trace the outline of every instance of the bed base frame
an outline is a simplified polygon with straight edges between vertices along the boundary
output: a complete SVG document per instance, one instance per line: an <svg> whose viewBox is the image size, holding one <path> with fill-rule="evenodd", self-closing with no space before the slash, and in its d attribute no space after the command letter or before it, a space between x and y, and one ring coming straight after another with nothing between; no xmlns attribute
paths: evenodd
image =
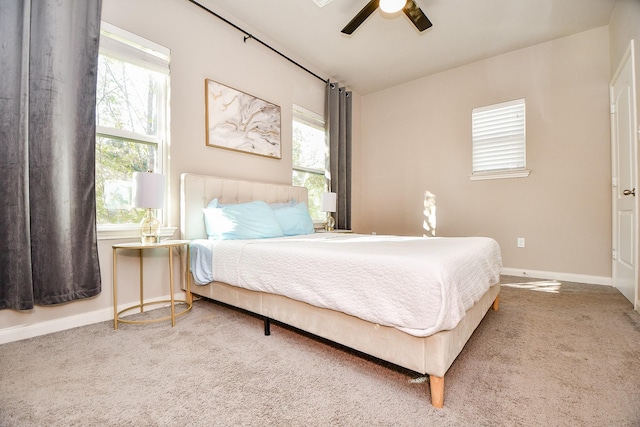
<svg viewBox="0 0 640 427"><path fill-rule="evenodd" d="M432 406L442 408L444 404L444 375L490 308L498 310L500 283L494 284L466 314L459 324L452 330L442 331L427 337L416 337L394 328L376 324L339 312L314 306L282 296L249 290L218 282L213 282L203 286L189 286L191 293L257 314L263 318L265 335L270 335L270 320L279 322L419 373L429 375ZM258 183L190 174L182 174L181 179L181 238L186 239L206 238L202 210L210 200L216 197L223 203L238 203L256 200L263 200L269 203L287 202L291 200L307 201L307 188L285 185ZM193 299L190 293L188 300Z"/></svg>
<svg viewBox="0 0 640 427"><path fill-rule="evenodd" d="M418 337L407 334L394 328L371 323L349 315L331 310L317 307L279 295L270 294L239 288L220 282L213 282L204 286L192 285L191 289L193 294L256 314L264 318L264 335L270 335L270 326L272 320L285 324L355 350L422 374L428 374L432 405L437 408L442 408L444 404L444 375L489 309L498 310L500 284L493 285L479 302L469 309L461 322L454 329L445 331L426 337Z"/></svg>

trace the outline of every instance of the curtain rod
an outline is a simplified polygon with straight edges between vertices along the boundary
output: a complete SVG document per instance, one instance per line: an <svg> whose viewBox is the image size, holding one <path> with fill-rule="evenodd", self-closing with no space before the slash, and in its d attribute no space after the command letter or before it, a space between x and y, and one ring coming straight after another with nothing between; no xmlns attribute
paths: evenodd
<svg viewBox="0 0 640 427"><path fill-rule="evenodd" d="M321 77L300 64L264 42L238 26L198 2L194 0L187 0L198 6L209 13L233 27L244 34L244 42L246 43L248 39L253 39L290 62L322 81L329 84L329 80Z"/></svg>

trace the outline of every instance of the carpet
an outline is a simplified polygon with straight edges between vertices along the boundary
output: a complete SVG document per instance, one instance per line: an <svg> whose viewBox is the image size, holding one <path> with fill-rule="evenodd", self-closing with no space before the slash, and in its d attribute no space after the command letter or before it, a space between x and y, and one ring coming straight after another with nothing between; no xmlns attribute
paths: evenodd
<svg viewBox="0 0 640 427"><path fill-rule="evenodd" d="M613 287L504 277L499 312L490 311L445 376L445 408L432 408L427 384L419 374L365 356L273 323L271 337L264 336L261 319L206 300L196 301L191 312L179 318L173 329L169 321L143 325L121 324L116 332L112 322L104 322L16 342L0 345L0 426L405 426L640 426L640 315L632 310L631 304ZM149 314L163 315L161 308Z"/></svg>

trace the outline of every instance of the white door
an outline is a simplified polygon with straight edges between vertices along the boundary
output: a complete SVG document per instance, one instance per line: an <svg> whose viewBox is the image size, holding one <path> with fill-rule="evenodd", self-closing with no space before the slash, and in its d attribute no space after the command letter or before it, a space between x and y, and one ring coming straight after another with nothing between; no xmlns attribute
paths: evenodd
<svg viewBox="0 0 640 427"><path fill-rule="evenodd" d="M612 137L613 231L612 241L613 245L613 284L634 306L638 310L637 284L638 248L637 194L639 190L637 185L636 115L633 40L612 81L611 88L611 118Z"/></svg>

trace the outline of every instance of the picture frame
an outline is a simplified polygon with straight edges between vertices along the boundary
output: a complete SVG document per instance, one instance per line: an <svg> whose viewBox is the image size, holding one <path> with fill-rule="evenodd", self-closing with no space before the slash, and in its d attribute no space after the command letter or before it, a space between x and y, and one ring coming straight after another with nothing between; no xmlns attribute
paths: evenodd
<svg viewBox="0 0 640 427"><path fill-rule="evenodd" d="M236 151L248 153L277 159L281 159L281 110L279 106L210 79L205 79L206 129L206 145Z"/></svg>

